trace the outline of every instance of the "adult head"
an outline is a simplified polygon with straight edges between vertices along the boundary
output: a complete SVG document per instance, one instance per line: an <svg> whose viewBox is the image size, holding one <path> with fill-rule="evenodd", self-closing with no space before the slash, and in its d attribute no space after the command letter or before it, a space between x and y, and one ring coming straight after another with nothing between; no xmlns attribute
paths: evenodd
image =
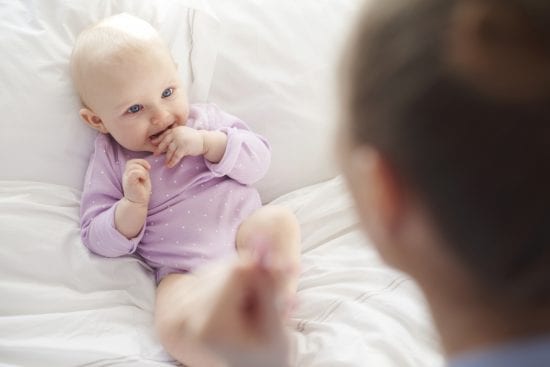
<svg viewBox="0 0 550 367"><path fill-rule="evenodd" d="M415 278L426 294L447 350L451 353L523 335L533 335L550 331L550 137L550 33L547 27L550 16L550 3L530 0L384 0L368 8L360 22L346 58L343 103L345 117L340 139L342 165L356 203L361 222L385 260Z"/></svg>

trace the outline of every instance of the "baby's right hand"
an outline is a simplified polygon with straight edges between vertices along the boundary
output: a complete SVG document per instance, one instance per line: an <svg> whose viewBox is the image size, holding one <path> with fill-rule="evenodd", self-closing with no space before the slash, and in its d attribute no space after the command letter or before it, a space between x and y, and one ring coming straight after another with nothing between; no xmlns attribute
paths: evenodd
<svg viewBox="0 0 550 367"><path fill-rule="evenodd" d="M123 178L123 185L124 197L130 202L143 205L148 205L151 192L151 182L149 172L151 166L145 159L132 159L127 161Z"/></svg>

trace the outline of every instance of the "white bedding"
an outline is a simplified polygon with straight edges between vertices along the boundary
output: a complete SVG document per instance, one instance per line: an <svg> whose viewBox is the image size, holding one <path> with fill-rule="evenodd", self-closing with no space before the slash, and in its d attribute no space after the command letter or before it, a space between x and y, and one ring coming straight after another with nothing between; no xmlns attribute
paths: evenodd
<svg viewBox="0 0 550 367"><path fill-rule="evenodd" d="M154 295L153 276L135 258L106 259L90 254L80 241L78 220L79 191L65 186L21 181L0 181L0 366L173 366L152 332L152 315ZM378 367L439 366L441 359L430 320L418 291L409 279L382 264L371 246L362 238L342 180L336 178L329 181L292 192L274 201L294 209L299 219L303 233L303 267L298 291L299 305L289 327L292 331L294 350L293 365L302 367L347 366L353 367L374 366Z"/></svg>
<svg viewBox="0 0 550 367"><path fill-rule="evenodd" d="M293 209L301 222L303 237L303 267L299 287L299 306L291 323L294 366L303 367L432 367L442 363L437 343L422 298L411 281L382 264L371 246L362 238L341 178L318 183L336 176L332 145L337 120L335 78L342 43L363 0L69 0L0 0L0 105L2 109L0 133L0 366L170 366L174 364L152 333L154 286L152 275L134 258L105 259L90 254L80 241L78 211L82 179L92 147L94 133L78 119L79 102L69 80L68 61L74 38L84 27L108 15L125 11L150 21L166 39L186 81L192 101L211 101L241 118L270 141L273 149L273 160L268 174L257 186L265 203L274 200Z"/></svg>

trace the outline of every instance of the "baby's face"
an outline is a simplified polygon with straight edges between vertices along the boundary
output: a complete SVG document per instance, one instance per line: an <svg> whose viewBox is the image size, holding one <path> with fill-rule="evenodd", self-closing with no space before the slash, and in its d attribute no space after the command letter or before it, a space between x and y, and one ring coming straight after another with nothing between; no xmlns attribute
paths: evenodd
<svg viewBox="0 0 550 367"><path fill-rule="evenodd" d="M114 64L98 67L92 75L93 80L86 80L86 91L88 107L101 121L102 129L98 129L109 134L121 145L127 149L134 151L146 151L153 152L156 147L151 143L151 138L176 125L182 125L186 123L188 114L188 105L186 95L177 72L177 68L167 51L160 49L149 50L138 57L122 57Z"/></svg>

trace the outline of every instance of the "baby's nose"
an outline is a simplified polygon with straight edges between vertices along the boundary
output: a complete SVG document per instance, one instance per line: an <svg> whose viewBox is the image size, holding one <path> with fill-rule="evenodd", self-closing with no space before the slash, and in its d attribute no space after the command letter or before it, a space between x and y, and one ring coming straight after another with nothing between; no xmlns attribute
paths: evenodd
<svg viewBox="0 0 550 367"><path fill-rule="evenodd" d="M151 118L151 122L156 125L158 124L162 124L166 123L170 115L171 114L167 111L163 110L158 109L160 110L155 111Z"/></svg>

